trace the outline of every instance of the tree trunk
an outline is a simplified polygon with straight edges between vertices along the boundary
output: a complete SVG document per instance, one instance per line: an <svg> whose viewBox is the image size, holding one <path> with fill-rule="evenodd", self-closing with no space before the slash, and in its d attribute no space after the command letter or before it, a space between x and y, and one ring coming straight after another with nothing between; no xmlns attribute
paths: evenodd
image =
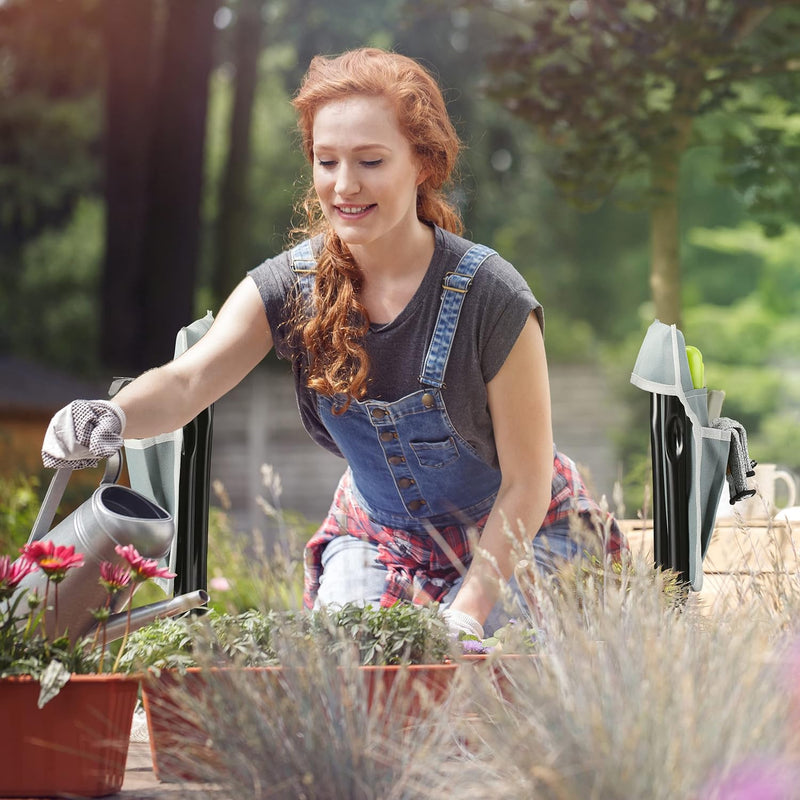
<svg viewBox="0 0 800 800"><path fill-rule="evenodd" d="M160 68L149 169L149 202L144 256L145 282L139 361L142 367L153 366L173 358L176 331L193 320L200 228L200 216L209 74L212 66L213 18L219 0L169 0L161 50Z"/></svg>
<svg viewBox="0 0 800 800"><path fill-rule="evenodd" d="M101 320L100 357L103 364L120 374L143 367L138 356L144 321L144 279L142 266L147 204L147 164L151 131L154 40L154 10L152 0L106 0L104 7L107 62L107 79L105 95L105 251L101 290Z"/></svg>
<svg viewBox="0 0 800 800"><path fill-rule="evenodd" d="M243 0L236 25L234 44L235 85L227 161L220 188L213 289L215 300L220 304L240 280L247 266L249 206L248 177L251 158L251 127L254 97L258 80L258 65L261 49L263 0Z"/></svg>
<svg viewBox="0 0 800 800"><path fill-rule="evenodd" d="M652 199L650 208L651 264L650 284L656 318L663 323L681 325L682 320L679 209L678 201L680 162L691 132L692 120L687 117L676 121L676 132L652 158L651 167L651 187Z"/></svg>

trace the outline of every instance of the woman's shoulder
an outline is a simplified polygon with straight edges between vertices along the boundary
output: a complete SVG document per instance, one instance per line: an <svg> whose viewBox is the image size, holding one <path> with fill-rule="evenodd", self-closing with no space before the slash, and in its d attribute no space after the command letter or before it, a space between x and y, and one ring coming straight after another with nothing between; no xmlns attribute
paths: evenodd
<svg viewBox="0 0 800 800"><path fill-rule="evenodd" d="M500 254L492 248L488 248L491 252L482 264L475 278L475 285L486 285L498 282L514 291L530 290L528 284L518 270ZM477 243L457 234L437 227L437 234L436 245L441 254L446 270L452 270L464 255Z"/></svg>
<svg viewBox="0 0 800 800"><path fill-rule="evenodd" d="M281 252L265 260L247 272L248 276L254 281L266 303L272 301L283 301L288 293L292 292L297 285L299 275L295 268L306 270L313 268L313 264L321 247L321 237L314 238L293 243ZM298 265L299 260L304 263Z"/></svg>
<svg viewBox="0 0 800 800"><path fill-rule="evenodd" d="M459 259L476 243L465 238L451 231L435 226L435 245L437 250L450 259Z"/></svg>
<svg viewBox="0 0 800 800"><path fill-rule="evenodd" d="M268 258L249 271L250 274L261 273L268 271L292 271L294 263L299 260L316 259L322 246L323 236L319 235L311 238L295 241L287 244L284 250Z"/></svg>

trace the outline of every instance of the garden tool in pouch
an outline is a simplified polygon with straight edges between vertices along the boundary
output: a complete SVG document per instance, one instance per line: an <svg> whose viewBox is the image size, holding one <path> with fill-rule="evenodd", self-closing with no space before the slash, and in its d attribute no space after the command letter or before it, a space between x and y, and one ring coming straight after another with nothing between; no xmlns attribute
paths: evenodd
<svg viewBox="0 0 800 800"><path fill-rule="evenodd" d="M116 546L133 545L141 556L148 559L161 559L168 552L174 537L174 524L171 515L151 500L130 488L117 484L122 463L119 451L107 460L105 472L99 486L87 500L50 530L56 512L72 470L59 468L54 475L30 535L29 542L48 540L59 546L74 546L75 552L84 555L84 566L69 571L58 587L58 614L57 621L54 599L54 587L50 586L50 597L45 614L45 624L49 638L66 633L74 643L88 634L97 624L91 611L106 605L109 596L100 582L100 564L105 561L121 565L128 563L115 551ZM155 615L166 615L167 608L175 608L172 614L203 604L208 599L204 592L195 592L192 597L173 598L144 608L160 607L161 611ZM18 592L30 593L34 591L43 599L47 589L47 576L40 570L31 573L20 582ZM129 598L129 593L121 592L111 600L109 628L115 623L115 616L128 616L120 610ZM145 612L139 612L140 626L154 619Z"/></svg>
<svg viewBox="0 0 800 800"><path fill-rule="evenodd" d="M666 325L655 319L648 330L631 373L631 383L651 394L650 432L653 479L653 519L655 564L663 568L675 570L692 589L700 591L703 581L702 562L708 547L716 519L716 512L731 464L737 465L741 449L733 447L734 426L717 424L709 418L709 405L720 411L722 393L716 391L710 404L701 352L696 348L685 344L683 335L675 325ZM737 489L737 500L748 493L746 469L742 477L746 484Z"/></svg>
<svg viewBox="0 0 800 800"><path fill-rule="evenodd" d="M749 487L748 478L754 478L756 462L749 457L746 432L742 425L735 420L725 417L721 417L711 421L711 426L720 430L729 430L731 434L731 445L726 476L729 486L729 496L731 505L738 501L755 495L756 490Z"/></svg>

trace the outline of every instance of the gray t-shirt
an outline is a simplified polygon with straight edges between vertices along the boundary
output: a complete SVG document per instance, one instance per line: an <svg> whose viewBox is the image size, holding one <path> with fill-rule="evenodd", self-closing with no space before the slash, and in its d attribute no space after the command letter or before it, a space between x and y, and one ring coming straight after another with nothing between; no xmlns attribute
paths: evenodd
<svg viewBox="0 0 800 800"><path fill-rule="evenodd" d="M465 297L444 380L446 385L442 392L448 414L456 430L488 464L496 468L498 463L487 399L486 385L499 371L531 312L535 311L539 323L543 326L542 310L522 276L507 261L493 254L482 265ZM394 320L383 326L371 326L365 342L371 365L368 392L369 398L392 402L421 388L418 378L439 310L444 274L454 269L472 243L438 227L435 231L435 250L426 275L408 304ZM285 252L248 272L256 284L263 300L277 355L292 361L299 409L303 423L314 440L335 454L342 455L319 419L314 393L305 386L303 374L304 355L293 350L288 334L288 299L296 292L296 276L292 271L289 253Z"/></svg>

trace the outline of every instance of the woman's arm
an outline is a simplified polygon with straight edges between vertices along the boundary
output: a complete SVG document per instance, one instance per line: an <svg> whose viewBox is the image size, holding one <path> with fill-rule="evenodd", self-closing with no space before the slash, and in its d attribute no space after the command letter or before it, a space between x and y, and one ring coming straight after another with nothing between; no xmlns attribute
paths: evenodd
<svg viewBox="0 0 800 800"><path fill-rule="evenodd" d="M226 300L209 331L192 347L173 361L143 374L120 391L112 400L124 410L127 420L124 436L128 438L144 438L180 428L242 380L267 354L272 346L272 338L261 297L254 282L248 277L243 280Z"/></svg>
<svg viewBox="0 0 800 800"><path fill-rule="evenodd" d="M542 332L536 318L531 314L499 372L487 385L489 406L502 476L497 498L480 539L480 547L451 606L453 610L466 613L482 624L499 598L499 574L507 580L512 574L518 558L510 534L520 541L532 539L540 527L550 504L553 464L553 446L548 373Z"/></svg>

